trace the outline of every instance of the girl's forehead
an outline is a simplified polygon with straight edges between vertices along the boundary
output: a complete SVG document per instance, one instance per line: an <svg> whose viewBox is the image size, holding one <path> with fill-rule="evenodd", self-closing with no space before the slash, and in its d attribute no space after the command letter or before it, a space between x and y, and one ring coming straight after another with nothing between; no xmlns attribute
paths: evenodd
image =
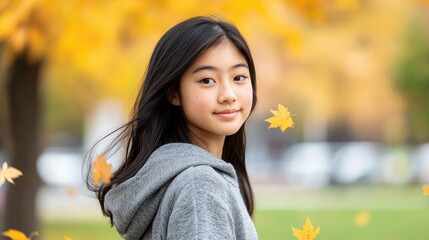
<svg viewBox="0 0 429 240"><path fill-rule="evenodd" d="M224 39L219 42L211 46L202 52L195 60L191 67L191 68L201 64L205 64L218 65L227 64L233 62L238 62L247 63L246 59L235 45L235 44L228 39Z"/></svg>

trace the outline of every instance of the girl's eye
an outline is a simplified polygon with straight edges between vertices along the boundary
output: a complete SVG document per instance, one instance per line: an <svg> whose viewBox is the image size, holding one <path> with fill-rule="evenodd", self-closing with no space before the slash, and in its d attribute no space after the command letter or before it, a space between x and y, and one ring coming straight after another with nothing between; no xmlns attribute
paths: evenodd
<svg viewBox="0 0 429 240"><path fill-rule="evenodd" d="M242 81L246 80L247 77L242 75L240 75L235 77L234 76L234 81Z"/></svg>
<svg viewBox="0 0 429 240"><path fill-rule="evenodd" d="M205 84L213 84L214 82L214 80L210 78L205 78L199 81L202 83Z"/></svg>

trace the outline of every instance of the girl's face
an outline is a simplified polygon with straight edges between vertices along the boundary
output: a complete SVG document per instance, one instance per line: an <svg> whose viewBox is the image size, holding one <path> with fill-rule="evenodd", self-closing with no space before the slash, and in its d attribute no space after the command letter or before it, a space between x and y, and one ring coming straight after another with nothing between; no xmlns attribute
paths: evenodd
<svg viewBox="0 0 429 240"><path fill-rule="evenodd" d="M245 59L238 50L229 40L225 39L218 44L208 49L201 55L196 60L186 72L182 76L180 82L180 98L176 95L171 102L175 105L180 105L183 109L189 128L197 137L205 141L209 141L213 139L224 138L225 136L234 134L238 131L250 114L253 99L252 86L248 65Z"/></svg>

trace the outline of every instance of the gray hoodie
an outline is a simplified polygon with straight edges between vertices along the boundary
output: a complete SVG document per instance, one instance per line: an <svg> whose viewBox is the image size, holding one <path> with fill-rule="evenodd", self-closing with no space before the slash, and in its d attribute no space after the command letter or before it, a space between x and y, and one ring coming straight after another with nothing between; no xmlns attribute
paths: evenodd
<svg viewBox="0 0 429 240"><path fill-rule="evenodd" d="M113 222L117 230L124 239L134 240L143 239L184 239L188 240L195 239L257 239L257 233L241 196L236 173L232 165L214 156L208 152L192 144L180 143L165 144L152 153L147 162L135 176L120 184L115 186L106 194L104 207L113 214Z"/></svg>

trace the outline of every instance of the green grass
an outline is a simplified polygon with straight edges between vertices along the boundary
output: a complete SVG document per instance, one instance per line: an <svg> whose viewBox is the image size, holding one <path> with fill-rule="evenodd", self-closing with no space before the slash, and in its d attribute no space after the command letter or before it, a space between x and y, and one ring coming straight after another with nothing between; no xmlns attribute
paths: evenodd
<svg viewBox="0 0 429 240"><path fill-rule="evenodd" d="M117 240L121 239L115 229L110 227L110 225L106 219L106 221L98 220L63 220L61 221L47 221L43 222L42 232L40 233L41 239L48 240L63 240L65 235L75 240Z"/></svg>
<svg viewBox="0 0 429 240"><path fill-rule="evenodd" d="M368 211L370 215L370 220L367 226L357 227L354 223L355 214L359 212L355 210L317 210L305 211L283 210L258 210L255 214L255 222L260 240L292 239L296 239L292 233L291 227L301 228L305 223L306 217L310 217L315 227L321 226L321 231L315 240L359 240L406 240L410 239L419 240L427 239L427 232L426 230L429 225L429 212L421 210L374 210ZM45 240L62 240L65 234L75 240L118 240L120 238L113 228L110 228L107 221L61 221L53 222L49 221L44 224L43 232L41 234Z"/></svg>
<svg viewBox="0 0 429 240"><path fill-rule="evenodd" d="M276 210L269 210L265 211L258 211L256 214L256 224L258 231L259 239L296 239L292 233L291 226L302 229L307 217L309 216L315 228L320 226L320 233L315 240L407 240L411 239L418 240L422 240L427 239L428 234L426 229L429 227L429 215L428 211L418 210L376 210L368 211L370 216L369 222L366 226L360 227L356 226L354 222L355 216L358 211L354 210L334 210L300 211Z"/></svg>
<svg viewBox="0 0 429 240"><path fill-rule="evenodd" d="M320 190L286 189L256 189L256 210L254 218L260 240L295 240L291 227L300 228L305 224L306 218L310 217L314 226L321 228L320 233L315 240L419 240L428 239L427 229L429 225L429 198L422 194L421 186L411 186L394 187L384 186L375 186L333 187ZM74 240L117 240L121 239L113 227L111 229L107 220L50 220L46 219L43 223L40 239L49 240L63 240L65 235L70 237ZM354 222L356 214L364 210L369 213L370 219L368 224L362 227L356 226Z"/></svg>

